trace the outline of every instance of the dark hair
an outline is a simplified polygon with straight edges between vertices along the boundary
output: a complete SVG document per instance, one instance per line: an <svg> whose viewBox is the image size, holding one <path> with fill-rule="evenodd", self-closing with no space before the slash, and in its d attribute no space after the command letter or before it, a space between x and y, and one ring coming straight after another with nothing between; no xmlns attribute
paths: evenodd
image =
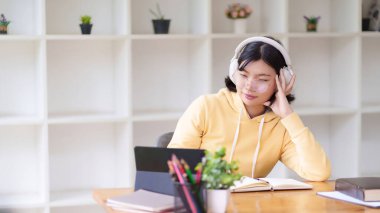
<svg viewBox="0 0 380 213"><path fill-rule="evenodd" d="M262 60L274 69L277 75L279 75L280 69L287 65L286 64L285 60L280 51L271 45L260 41L256 41L258 42L253 42L249 43L244 47L240 54L238 58L238 63L239 71L243 71L247 65L251 62ZM225 79L225 84L229 91L233 92L237 92L236 86L232 81L228 75ZM286 96L289 103L295 100L294 95L290 94ZM269 100L272 104L275 99L275 94L274 93ZM282 45L280 41L268 36L265 37L272 39Z"/></svg>

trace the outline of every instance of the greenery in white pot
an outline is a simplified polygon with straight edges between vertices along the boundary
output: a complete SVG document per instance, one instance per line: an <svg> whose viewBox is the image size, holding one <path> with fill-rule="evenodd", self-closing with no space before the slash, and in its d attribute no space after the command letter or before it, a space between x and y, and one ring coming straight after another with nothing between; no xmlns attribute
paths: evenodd
<svg viewBox="0 0 380 213"><path fill-rule="evenodd" d="M217 150L214 154L206 150L205 153L205 162L197 164L196 170L202 169L202 180L206 185L206 189L229 189L233 184L234 186L234 181L241 179L241 174L237 172L239 167L237 162L233 160L230 164L224 159L225 155L225 148L223 147Z"/></svg>
<svg viewBox="0 0 380 213"><path fill-rule="evenodd" d="M197 171L202 170L202 179L207 189L207 212L225 212L226 210L229 198L230 192L229 188L233 185L235 180L240 180L241 174L237 172L238 170L238 164L235 160L229 163L224 159L225 155L225 147L218 149L214 154L206 150L204 161L198 164L196 168Z"/></svg>

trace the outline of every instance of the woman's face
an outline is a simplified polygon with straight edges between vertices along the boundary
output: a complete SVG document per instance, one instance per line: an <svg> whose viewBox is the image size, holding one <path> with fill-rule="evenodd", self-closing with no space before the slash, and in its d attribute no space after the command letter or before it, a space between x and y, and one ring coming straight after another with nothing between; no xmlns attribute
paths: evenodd
<svg viewBox="0 0 380 213"><path fill-rule="evenodd" d="M257 61L248 63L244 70L235 72L234 77L236 80L236 84L237 92L241 98L243 102L247 107L258 106L262 105L269 100L276 90L276 84L275 79L276 73L274 69L262 60Z"/></svg>

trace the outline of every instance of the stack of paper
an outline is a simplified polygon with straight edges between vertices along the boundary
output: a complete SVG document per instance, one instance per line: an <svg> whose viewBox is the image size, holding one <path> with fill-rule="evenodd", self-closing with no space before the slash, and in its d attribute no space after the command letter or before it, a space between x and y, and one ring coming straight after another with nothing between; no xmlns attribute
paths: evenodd
<svg viewBox="0 0 380 213"><path fill-rule="evenodd" d="M370 207L375 208L380 208L380 202L366 202L352 197L337 191L333 191L329 192L317 192L318 195L326 197L331 198L348 202L361 205Z"/></svg>
<svg viewBox="0 0 380 213"><path fill-rule="evenodd" d="M174 197L169 195L162 194L148 191L141 189L130 194L109 198L107 201L107 206L109 206L114 210L130 212L166 212L170 211L174 209Z"/></svg>

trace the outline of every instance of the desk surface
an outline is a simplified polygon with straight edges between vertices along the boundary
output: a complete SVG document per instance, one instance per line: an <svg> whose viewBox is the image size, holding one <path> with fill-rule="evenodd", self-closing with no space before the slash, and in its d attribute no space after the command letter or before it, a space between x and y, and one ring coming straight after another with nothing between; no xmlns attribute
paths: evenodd
<svg viewBox="0 0 380 213"><path fill-rule="evenodd" d="M316 192L323 191L332 191L334 188L334 182L307 182L313 185L313 190L298 190L278 191L270 192L272 191L241 193L232 193L228 208L228 212L290 212L294 213L301 212L328 212L332 211L351 212L380 212L380 210L356 205L341 201L326 198L316 195ZM126 194L133 191L130 189L97 189L93 191L93 196L96 202L104 207L107 212L112 213L119 213L105 206L105 202L107 198L124 194Z"/></svg>

